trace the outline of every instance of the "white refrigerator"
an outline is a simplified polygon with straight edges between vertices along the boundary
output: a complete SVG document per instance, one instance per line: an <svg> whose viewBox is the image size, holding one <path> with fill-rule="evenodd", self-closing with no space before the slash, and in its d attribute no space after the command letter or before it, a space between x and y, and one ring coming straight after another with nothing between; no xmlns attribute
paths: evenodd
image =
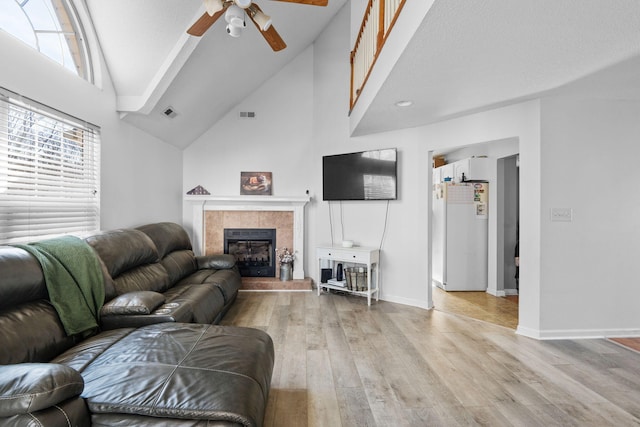
<svg viewBox="0 0 640 427"><path fill-rule="evenodd" d="M488 208L489 186L484 182L466 182L460 183L445 182L434 184L433 217L432 281L435 285L447 291L486 291L488 283Z"/></svg>

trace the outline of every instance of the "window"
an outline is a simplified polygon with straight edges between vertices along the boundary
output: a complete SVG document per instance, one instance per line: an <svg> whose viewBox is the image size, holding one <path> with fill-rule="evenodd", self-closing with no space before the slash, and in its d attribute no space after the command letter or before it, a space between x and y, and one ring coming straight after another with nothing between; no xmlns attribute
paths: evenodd
<svg viewBox="0 0 640 427"><path fill-rule="evenodd" d="M93 81L86 40L81 24L71 1L67 0L0 0L0 29L6 31L88 81Z"/></svg>
<svg viewBox="0 0 640 427"><path fill-rule="evenodd" d="M0 89L0 243L12 243L32 241L67 234L79 234L99 230L99 192L100 138L98 128L40 105L32 101L23 102L14 94Z"/></svg>

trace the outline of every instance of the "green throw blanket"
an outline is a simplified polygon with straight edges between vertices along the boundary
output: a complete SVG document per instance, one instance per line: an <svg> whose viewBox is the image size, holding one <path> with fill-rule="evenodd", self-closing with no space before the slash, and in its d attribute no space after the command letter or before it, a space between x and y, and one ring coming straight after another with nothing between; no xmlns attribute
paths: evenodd
<svg viewBox="0 0 640 427"><path fill-rule="evenodd" d="M98 328L99 313L105 299L103 277L101 267L96 255L91 247L81 239L71 236L66 236L23 245L15 245L34 255L42 266L50 300L57 312L68 336L82 333L86 336Z"/></svg>

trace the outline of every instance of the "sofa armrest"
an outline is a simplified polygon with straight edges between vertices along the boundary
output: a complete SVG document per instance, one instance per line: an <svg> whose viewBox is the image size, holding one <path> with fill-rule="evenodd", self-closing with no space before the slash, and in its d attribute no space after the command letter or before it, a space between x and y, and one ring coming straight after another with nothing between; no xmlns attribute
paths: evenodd
<svg viewBox="0 0 640 427"><path fill-rule="evenodd" d="M198 269L232 269L235 265L235 259L233 255L227 254L217 254L213 255L209 255L201 256L196 257Z"/></svg>
<svg viewBox="0 0 640 427"><path fill-rule="evenodd" d="M101 312L101 316L124 315L147 315L151 313L165 302L165 296L159 293L151 291L135 291L122 294L103 305Z"/></svg>
<svg viewBox="0 0 640 427"><path fill-rule="evenodd" d="M8 417L35 412L57 405L66 400L81 394L84 388L84 381L79 372L67 366L53 363L22 363L24 364L4 365L0 366L0 417Z"/></svg>

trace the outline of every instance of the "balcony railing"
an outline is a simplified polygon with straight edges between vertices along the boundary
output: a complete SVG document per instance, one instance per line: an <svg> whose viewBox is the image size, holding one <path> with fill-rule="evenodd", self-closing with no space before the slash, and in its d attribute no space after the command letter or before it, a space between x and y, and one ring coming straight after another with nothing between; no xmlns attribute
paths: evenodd
<svg viewBox="0 0 640 427"><path fill-rule="evenodd" d="M387 38L394 25L399 14L406 0L369 0L354 48L351 54L351 80L350 111L354 107Z"/></svg>

